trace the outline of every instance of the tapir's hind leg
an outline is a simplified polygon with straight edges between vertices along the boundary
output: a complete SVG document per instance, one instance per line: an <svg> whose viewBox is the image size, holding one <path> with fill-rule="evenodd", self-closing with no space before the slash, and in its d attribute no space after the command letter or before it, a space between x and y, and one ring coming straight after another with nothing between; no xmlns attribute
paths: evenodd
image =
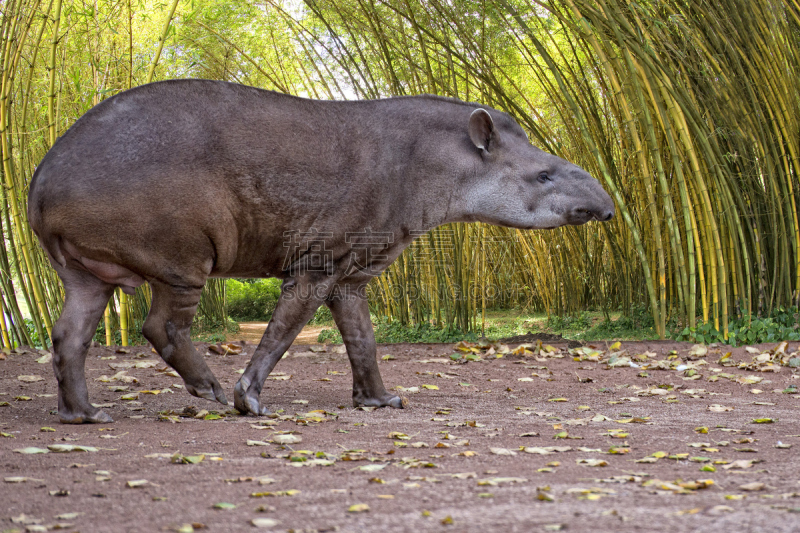
<svg viewBox="0 0 800 533"><path fill-rule="evenodd" d="M115 287L100 280L88 272L69 269L58 265L57 269L65 287L65 303L61 314L52 330L53 352L52 363L58 383L58 412L61 423L108 423L114 421L108 414L92 406L89 401L85 373L85 361L87 352L100 319Z"/></svg>
<svg viewBox="0 0 800 533"><path fill-rule="evenodd" d="M405 408L408 403L406 399L390 393L385 389L377 363L375 338L369 312L368 301L362 291L354 291L342 290L340 294L328 300L327 304L331 310L335 322L341 333L350 360L353 377L353 402L356 407L363 406Z"/></svg>
<svg viewBox="0 0 800 533"><path fill-rule="evenodd" d="M190 328L203 288L183 287L174 287L154 280L151 284L152 292L152 304L147 318L142 329L143 335L150 341L166 363L176 370L183 379L187 390L192 395L210 400L215 400L227 406L227 401L220 385L202 357L191 343Z"/></svg>

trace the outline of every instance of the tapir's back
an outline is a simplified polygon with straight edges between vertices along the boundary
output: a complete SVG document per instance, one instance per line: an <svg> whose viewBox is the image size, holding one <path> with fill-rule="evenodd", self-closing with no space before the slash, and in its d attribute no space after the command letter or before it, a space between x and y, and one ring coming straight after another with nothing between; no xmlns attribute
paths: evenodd
<svg viewBox="0 0 800 533"><path fill-rule="evenodd" d="M176 80L143 86L112 97L86 113L58 141L39 165L31 183L28 208L30 224L52 256L58 256L58 239L65 239L99 260L128 265L145 275L157 277L177 264L204 263L197 258L213 256L213 265L198 264L197 279L205 275L278 275L285 255L285 232L314 228L343 234L352 228L384 228L421 188L404 169L420 161L418 147L426 147L430 130L417 123L432 109L456 105L445 101L422 102L416 99L353 103L313 101L229 83L199 80ZM429 180L430 172L418 178Z"/></svg>
<svg viewBox="0 0 800 533"><path fill-rule="evenodd" d="M286 210L296 208L295 199L311 206L325 199L320 187L306 186L295 192L285 184L304 170L296 164L286 164L286 153L276 158L276 145L286 146L273 137L311 110L302 108L316 103L233 84L194 80L158 83L138 88L108 99L85 114L56 143L38 167L30 186L28 211L30 223L52 256L59 258L59 238L75 244L82 252L99 260L131 266L146 276L160 277L173 264L195 264L198 269L207 270L200 258L213 257L215 270L224 270L235 263L241 243L264 231L263 225L276 225L260 239L273 239L275 243L261 242L261 247L280 246L282 223L291 225L304 223ZM316 175L307 173L302 179L313 180ZM248 262L256 262L264 258L251 257ZM303 153L293 155L302 161ZM303 151L308 143L296 147Z"/></svg>
<svg viewBox="0 0 800 533"><path fill-rule="evenodd" d="M31 184L31 208L47 209L67 201L106 202L116 210L120 204L144 195L156 202L161 198L175 208L176 193L188 204L203 200L209 186L213 186L216 195L233 178L255 172L266 181L276 174L284 175L292 167L275 157L291 143L292 136L306 140L291 148L297 161L306 159L301 152L321 126L331 125L321 115L325 104L228 83L199 80L177 80L147 85L122 93L99 104L84 115L61 137L41 162ZM308 124L309 133L296 130L311 118L316 124Z"/></svg>

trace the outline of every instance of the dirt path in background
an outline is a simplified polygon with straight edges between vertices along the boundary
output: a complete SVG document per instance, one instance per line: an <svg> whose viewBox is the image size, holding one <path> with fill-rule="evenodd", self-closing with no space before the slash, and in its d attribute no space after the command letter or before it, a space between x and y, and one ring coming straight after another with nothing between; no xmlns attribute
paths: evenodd
<svg viewBox="0 0 800 533"><path fill-rule="evenodd" d="M411 409L356 410L350 407L351 379L347 355L340 350L316 353L295 345L267 381L260 398L281 415L277 418L241 417L186 393L147 347L120 354L104 347L90 349L87 373L91 398L117 420L106 426L60 426L54 413L56 386L50 365L37 363L40 353L17 353L0 362L0 414L0 531L25 531L24 523L75 532L208 531L254 531L253 519L273 531L410 532L485 531L654 532L793 532L800 522L800 397L791 386L800 384L797 371L782 366L776 374L718 365L719 349L698 360L699 379L688 379L683 371L624 367L609 369L605 363L574 361L562 342L558 352L543 357L508 356L464 363L451 362L452 345L380 345L381 371L388 387L404 386ZM229 396L254 347L247 346L244 354L205 357ZM670 349L689 362L687 343L622 343L630 355L650 352L649 362L668 360ZM83 445L91 451L26 455L13 451L30 447L42 449L55 445ZM179 414L219 408L223 416L216 420L185 418ZM128 383L97 381L136 364L124 370L138 382ZM733 350L732 361L749 363L755 356L740 348ZM193 461L197 464L172 464L172 455ZM769 424L752 423L765 417L776 420Z"/></svg>
<svg viewBox="0 0 800 533"><path fill-rule="evenodd" d="M234 334L228 335L227 340L233 342L241 340L245 340L247 343L257 345L260 341L267 326L268 322L243 322L239 323L240 331ZM327 326L310 326L306 325L303 329L292 345L309 345L317 343L318 334Z"/></svg>

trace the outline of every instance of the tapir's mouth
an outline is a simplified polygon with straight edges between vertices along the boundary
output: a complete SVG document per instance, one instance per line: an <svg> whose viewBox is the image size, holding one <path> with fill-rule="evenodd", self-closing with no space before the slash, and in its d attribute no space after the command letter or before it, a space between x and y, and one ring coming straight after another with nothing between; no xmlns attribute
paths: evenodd
<svg viewBox="0 0 800 533"><path fill-rule="evenodd" d="M581 225L586 223L596 218L594 214L587 210L576 210L571 211L567 219L569 225Z"/></svg>
<svg viewBox="0 0 800 533"><path fill-rule="evenodd" d="M581 225L593 220L600 221L607 221L613 218L613 211L605 211L586 209L574 209L568 213L567 219L567 223L571 225Z"/></svg>

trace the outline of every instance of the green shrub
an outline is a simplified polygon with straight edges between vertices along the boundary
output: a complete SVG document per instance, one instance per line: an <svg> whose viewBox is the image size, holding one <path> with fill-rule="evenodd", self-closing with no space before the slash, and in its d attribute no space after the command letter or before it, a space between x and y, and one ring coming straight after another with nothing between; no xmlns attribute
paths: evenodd
<svg viewBox="0 0 800 533"><path fill-rule="evenodd" d="M448 343L463 340L473 341L478 339L476 333L465 333L453 326L439 327L426 321L406 327L397 321L390 322L385 318L380 318L375 325L375 331L376 343Z"/></svg>
<svg viewBox="0 0 800 533"><path fill-rule="evenodd" d="M321 305L317 310L311 320L309 320L308 324L315 325L326 325L333 324L334 322L330 309L325 305Z"/></svg>
<svg viewBox="0 0 800 533"><path fill-rule="evenodd" d="M128 344L132 346L148 344L146 343L148 342L141 333L143 322L139 320L135 320L129 327L128 334ZM106 336L105 323L104 319L101 319L97 327L93 340L102 345L106 345ZM113 332L112 337L112 341L115 345L122 346L122 336L120 328L116 328Z"/></svg>
<svg viewBox="0 0 800 533"><path fill-rule="evenodd" d="M704 344L717 343L729 344L733 346L771 342L788 341L800 341L800 325L797 321L800 317L800 310L796 307L787 308L779 307L768 317L755 317L751 319L744 317L731 321L728 326L728 340L724 339L723 334L710 323L699 322L694 328L686 327L673 334L673 339L690 341Z"/></svg>
<svg viewBox="0 0 800 533"><path fill-rule="evenodd" d="M101 345L106 345L106 334L105 323L103 319L101 319L96 329L93 339L96 342ZM121 345L121 331L117 330L112 333L112 342L117 345ZM141 325L135 322L133 327L129 333L137 332L141 336ZM130 344L140 344L134 341ZM143 343L148 341L144 340Z"/></svg>
<svg viewBox="0 0 800 533"><path fill-rule="evenodd" d="M474 341L478 338L477 333L464 333L459 329L451 326L447 327L438 327L432 324L423 322L415 325L405 326L397 321L390 322L387 318L383 317L373 320L376 343L384 344L403 343L451 343L463 340ZM343 342L339 330L330 329L323 329L318 336L318 343L330 342L337 344Z"/></svg>
<svg viewBox="0 0 800 533"><path fill-rule="evenodd" d="M655 328L655 321L650 311L649 306L643 305L635 305L630 311L628 319L630 323L631 328ZM621 317L622 319L627 317Z"/></svg>
<svg viewBox="0 0 800 533"><path fill-rule="evenodd" d="M211 323L195 320L191 328L191 336L192 340L197 342L216 343L225 341L228 334L237 333L240 329L238 323L229 317L228 317L225 324L215 322Z"/></svg>
<svg viewBox="0 0 800 533"><path fill-rule="evenodd" d="M265 279L227 279L226 288L229 316L236 321L269 321L280 297L281 280L273 278Z"/></svg>
<svg viewBox="0 0 800 533"><path fill-rule="evenodd" d="M561 316L551 315L547 320L546 324L548 328L555 331L570 330L579 330L588 328L591 324L591 319L587 312L582 312L577 315L569 316Z"/></svg>
<svg viewBox="0 0 800 533"><path fill-rule="evenodd" d="M604 320L574 337L577 339L586 341L599 340L619 339L636 340L654 340L658 338L652 325L646 326L635 320L630 317L623 316L615 320Z"/></svg>
<svg viewBox="0 0 800 533"><path fill-rule="evenodd" d="M194 323L192 324L190 334L193 341L214 343L225 341L228 334L239 332L239 324L229 318L225 324L219 323L210 323L196 318ZM128 334L128 344L132 346L149 344L142 334L142 321L136 320L130 328ZM106 343L105 327L104 320L101 320L92 339L102 345ZM122 344L121 332L118 328L114 330L112 337L113 343L118 346Z"/></svg>
<svg viewBox="0 0 800 533"><path fill-rule="evenodd" d="M615 320L607 318L575 336L576 339L588 341L593 340L620 339L641 340L658 338L654 329L655 323L649 310L646 306L635 306L626 313Z"/></svg>
<svg viewBox="0 0 800 533"><path fill-rule="evenodd" d="M281 280L273 278L265 279L227 279L226 284L229 317L237 321L267 321L271 319L281 293ZM322 304L308 324L333 324L333 318L329 308Z"/></svg>
<svg viewBox="0 0 800 533"><path fill-rule="evenodd" d="M24 323L29 335L33 345L32 347L42 349L43 345L39 336L33 320L24 317ZM49 346L52 344L46 330L42 331L46 337L46 340Z"/></svg>
<svg viewBox="0 0 800 533"><path fill-rule="evenodd" d="M321 344L327 343L338 344L342 344L343 342L340 332L336 329L324 329L318 334L317 342Z"/></svg>

